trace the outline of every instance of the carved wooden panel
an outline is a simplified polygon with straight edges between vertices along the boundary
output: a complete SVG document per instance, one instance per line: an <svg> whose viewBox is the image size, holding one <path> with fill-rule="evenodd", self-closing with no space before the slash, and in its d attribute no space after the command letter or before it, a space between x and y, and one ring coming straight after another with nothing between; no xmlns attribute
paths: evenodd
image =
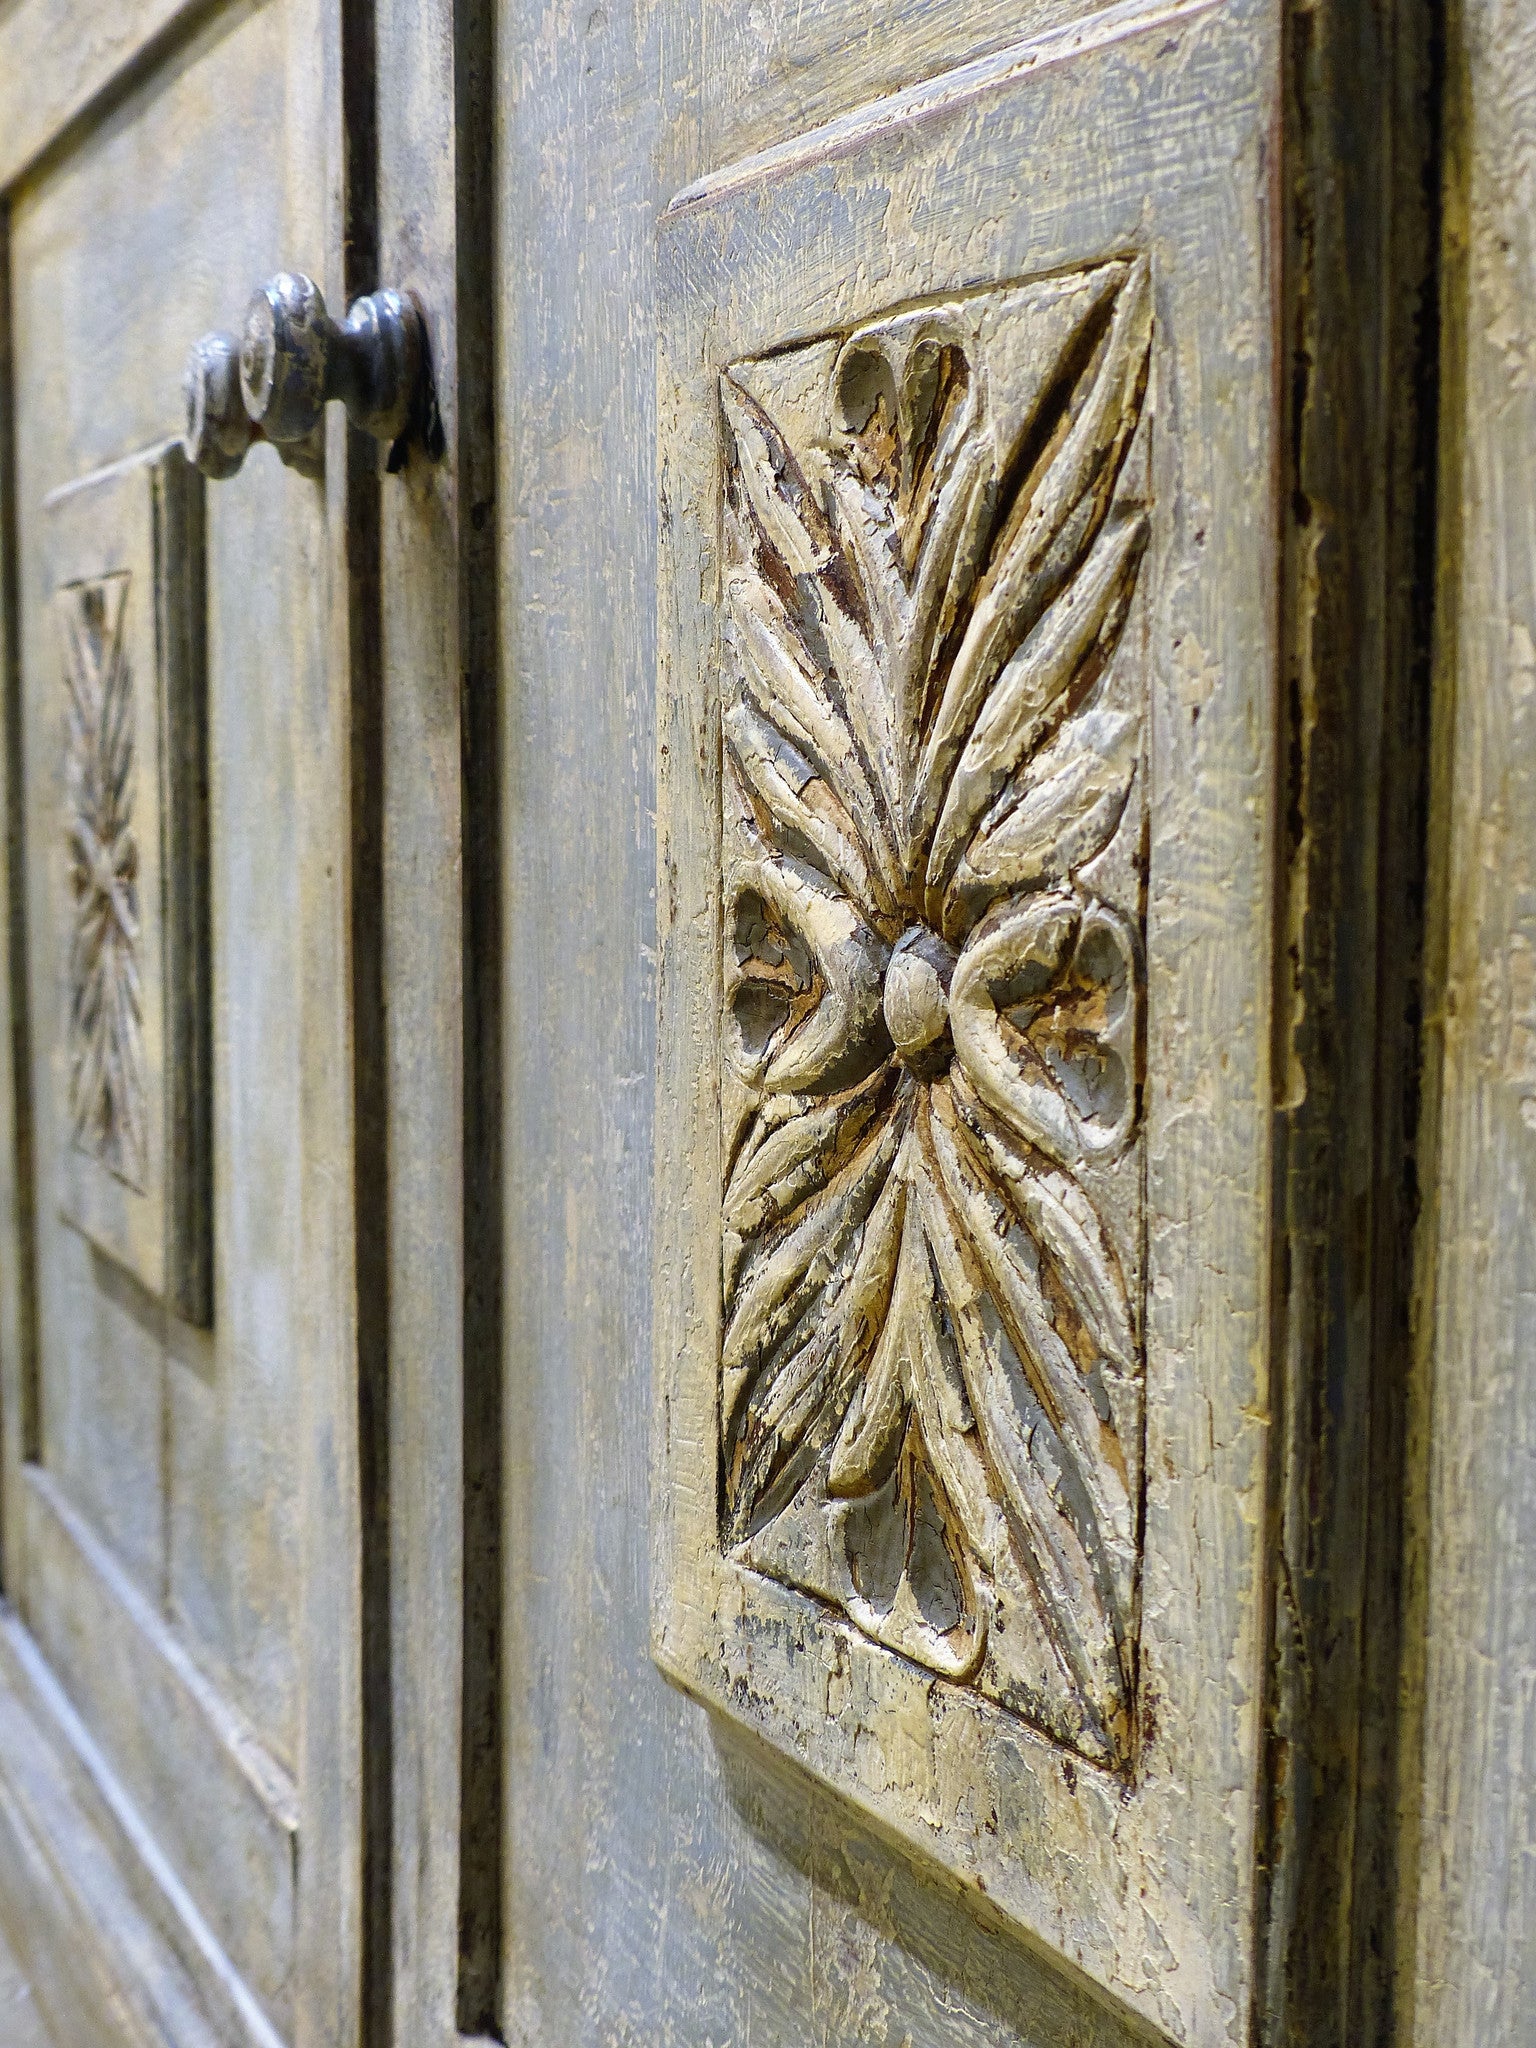
<svg viewBox="0 0 1536 2048"><path fill-rule="evenodd" d="M1253 1989L1264 1613L1275 599L1271 24L1258 8L1139 9L974 66L707 179L675 200L662 226L660 924L655 1649L669 1675L868 1809L1177 2040L1227 2040Z"/></svg>
<svg viewBox="0 0 1536 2048"><path fill-rule="evenodd" d="M146 1078L142 999L138 829L133 812L139 773L133 666L123 641L130 573L123 571L66 585L59 595L66 692L65 783L72 914L68 964L68 1041L70 1123L74 1145L140 1194L148 1173Z"/></svg>
<svg viewBox="0 0 1536 2048"><path fill-rule="evenodd" d="M927 304L725 372L723 1003L724 1313L721 1367L722 1539L730 1555L835 1604L876 1642L1027 1715L1100 1764L1124 1763L1131 1736L1141 1424L1139 1340L1131 1283L1139 1267L1140 816L1134 805L1145 685L1141 635L1126 635L1147 535L1143 418L1152 327L1148 265L1138 257L1002 292Z"/></svg>
<svg viewBox="0 0 1536 2048"><path fill-rule="evenodd" d="M208 1100L207 858L201 481L173 446L130 461L49 496L47 534L58 650L62 812L59 845L61 1028L55 1063L69 1154L61 1163L64 1213L84 1233L186 1319L204 1324L211 1316L210 1104Z"/></svg>

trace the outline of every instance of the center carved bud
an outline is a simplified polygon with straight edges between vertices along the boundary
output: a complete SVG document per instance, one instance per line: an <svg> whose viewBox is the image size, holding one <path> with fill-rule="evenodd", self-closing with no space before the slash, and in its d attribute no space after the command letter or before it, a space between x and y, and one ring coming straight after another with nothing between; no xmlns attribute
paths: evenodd
<svg viewBox="0 0 1536 2048"><path fill-rule="evenodd" d="M914 1074L932 1079L947 1069L953 1050L949 1027L948 992L957 955L941 939L921 926L906 931L889 957L883 992L883 1013L896 1053Z"/></svg>

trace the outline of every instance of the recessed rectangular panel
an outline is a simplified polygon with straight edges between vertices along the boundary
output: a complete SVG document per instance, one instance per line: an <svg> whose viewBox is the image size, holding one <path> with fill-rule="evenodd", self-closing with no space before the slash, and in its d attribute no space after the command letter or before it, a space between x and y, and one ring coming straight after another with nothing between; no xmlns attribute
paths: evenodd
<svg viewBox="0 0 1536 2048"><path fill-rule="evenodd" d="M56 645L62 809L56 846L61 1018L53 1062L67 1156L61 1161L64 1216L178 1314L202 1324L211 1316L211 1194L209 1147L206 791L201 480L172 445L50 494L45 529Z"/></svg>
<svg viewBox="0 0 1536 2048"><path fill-rule="evenodd" d="M703 182L662 223L660 916L662 935L655 1650L669 1673L918 1843L1025 1928L1180 2041L1226 2040L1248 2009L1253 1961L1263 1621L1275 606L1272 16L1260 5L1118 10L1083 30L978 64Z"/></svg>

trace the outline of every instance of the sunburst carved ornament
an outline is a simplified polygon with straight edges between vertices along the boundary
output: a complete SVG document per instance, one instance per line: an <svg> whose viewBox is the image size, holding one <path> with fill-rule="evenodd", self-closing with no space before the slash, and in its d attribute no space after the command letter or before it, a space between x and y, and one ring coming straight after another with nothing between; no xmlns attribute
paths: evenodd
<svg viewBox="0 0 1536 2048"><path fill-rule="evenodd" d="M1142 260L1102 264L1060 292L1052 355L1020 400L998 392L980 329L955 305L907 311L855 330L829 353L820 432L778 419L737 369L720 381L727 451L724 551L724 1042L728 1087L720 1417L722 1543L763 1570L765 1532L801 1502L819 1504L834 1555L827 1594L868 1637L950 1681L974 1682L1007 1626L1033 1628L1057 1674L1056 1733L1106 1765L1128 1755L1134 1670L1140 1408L1138 1334L1123 1266L1091 1185L1135 1138L1141 965L1136 920L1098 894L1087 871L1119 832L1141 758L1140 713L1103 687L1133 603L1149 527L1127 468L1145 406L1152 318L1148 269Z"/></svg>

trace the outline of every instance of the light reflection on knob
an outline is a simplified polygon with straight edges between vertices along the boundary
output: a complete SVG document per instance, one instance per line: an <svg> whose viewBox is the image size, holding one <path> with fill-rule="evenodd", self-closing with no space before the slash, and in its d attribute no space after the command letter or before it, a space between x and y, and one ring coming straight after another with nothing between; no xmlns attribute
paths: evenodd
<svg viewBox="0 0 1536 2048"><path fill-rule="evenodd" d="M302 273L279 273L251 298L241 339L221 330L203 336L191 350L184 378L187 456L206 476L219 480L236 474L252 441L266 439L291 466L318 475L323 465L323 416L327 402L340 401L356 429L390 445L389 470L400 468L410 444L419 442L433 459L443 453L424 318L411 296L386 289L356 299L342 323L331 319L318 286Z"/></svg>

